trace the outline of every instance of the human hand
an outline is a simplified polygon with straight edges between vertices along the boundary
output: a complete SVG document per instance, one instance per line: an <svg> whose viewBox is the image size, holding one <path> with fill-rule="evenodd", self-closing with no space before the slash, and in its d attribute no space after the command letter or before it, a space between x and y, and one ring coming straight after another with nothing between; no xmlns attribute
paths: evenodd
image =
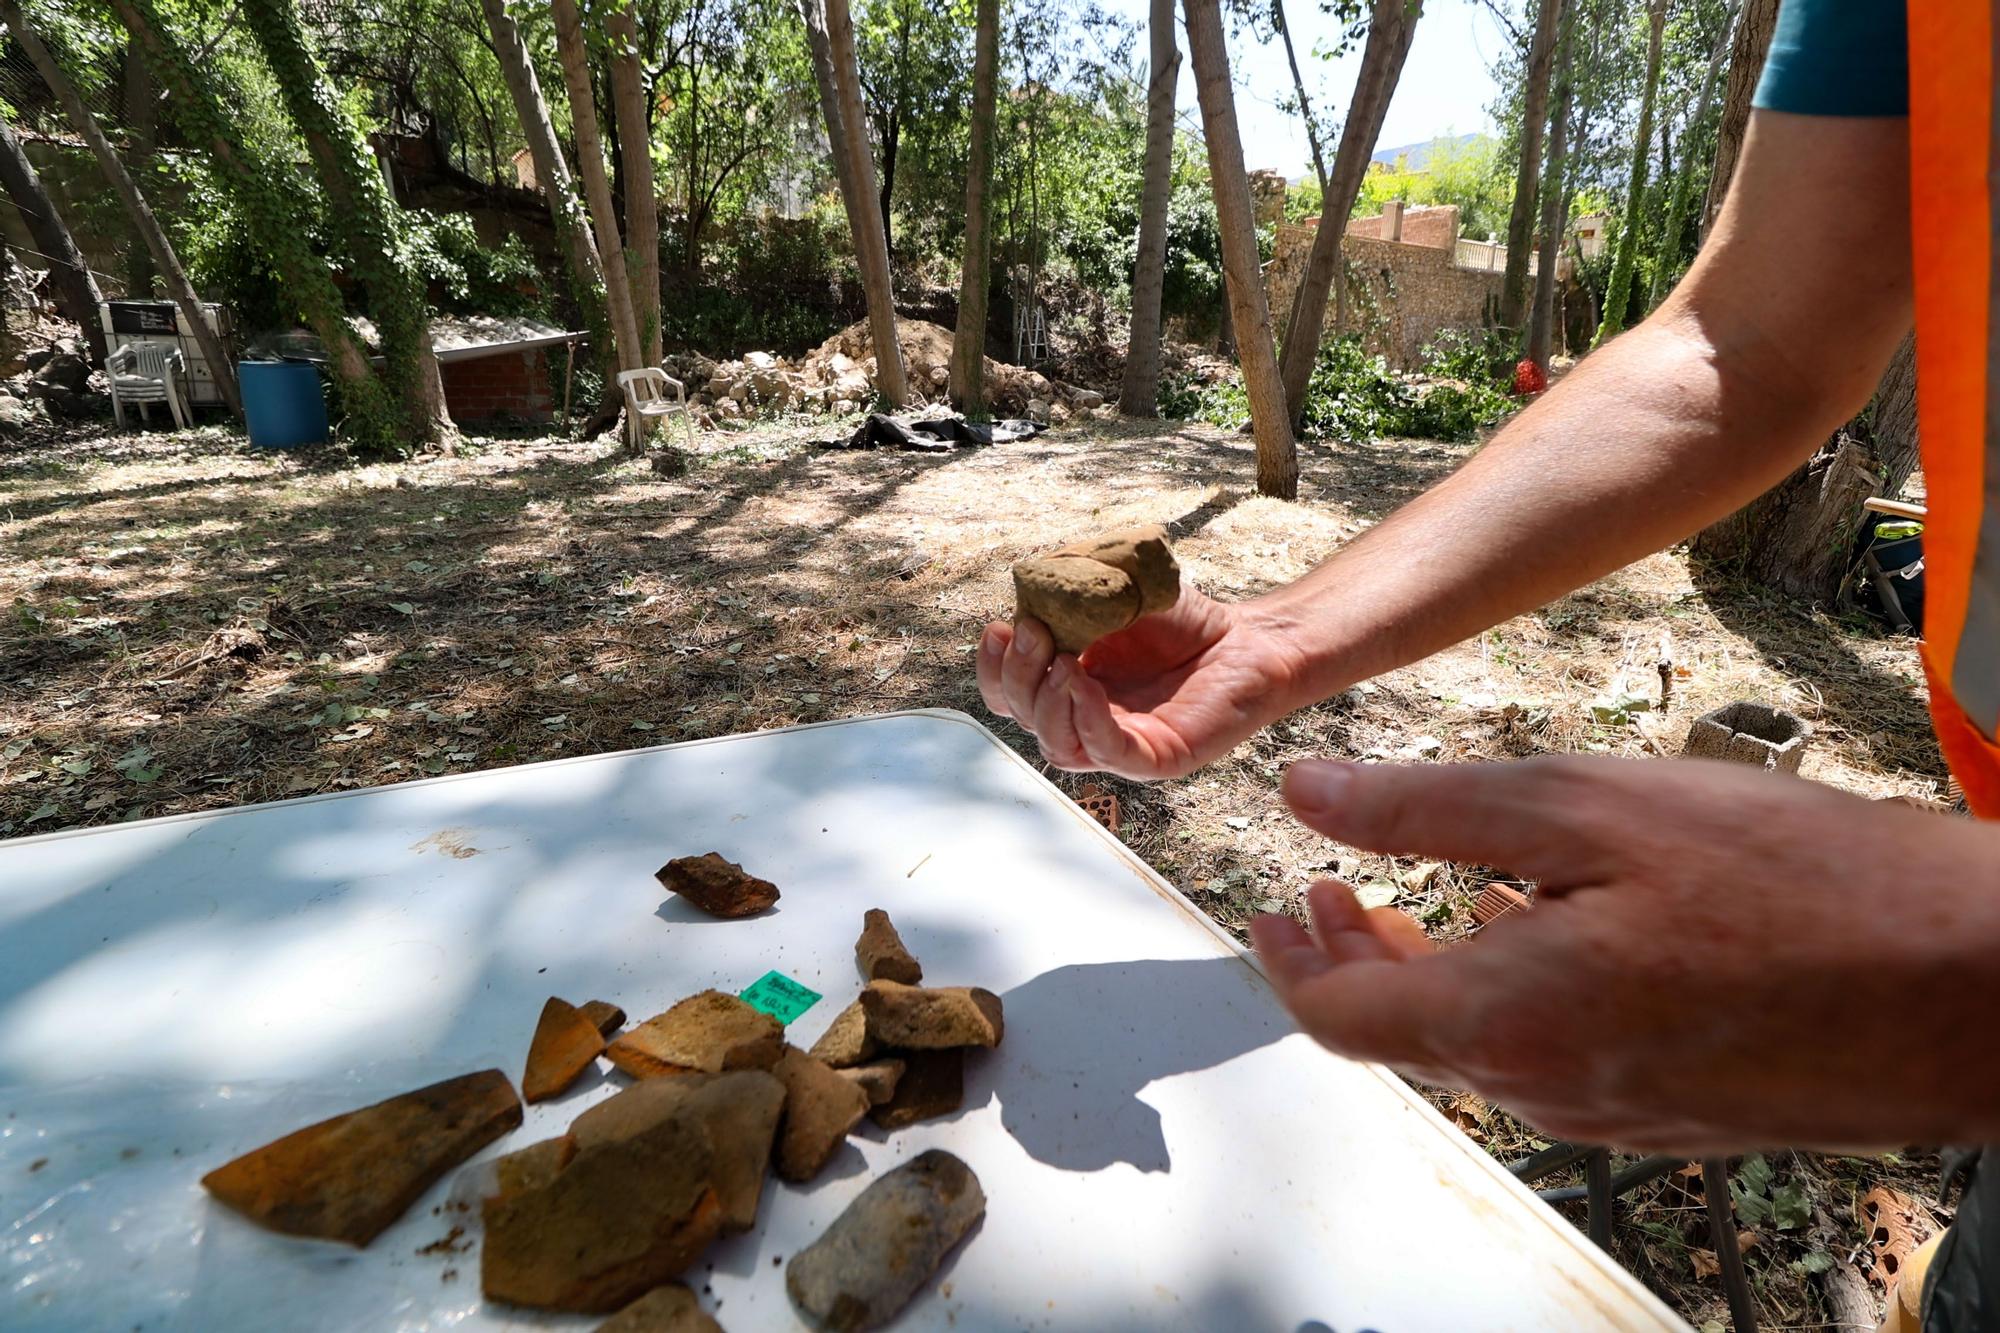
<svg viewBox="0 0 2000 1333"><path fill-rule="evenodd" d="M986 627L977 664L979 687L989 710L1017 721L1037 737L1047 762L1066 770L1103 770L1139 780L1181 775L1222 754L1274 718L1297 706L1304 665L1290 638L1254 603L1225 605L1185 586L1175 605L1094 642L1079 656L1057 653L1049 629L1033 617Z"/></svg>
<svg viewBox="0 0 2000 1333"><path fill-rule="evenodd" d="M1495 865L1540 882L1534 910L1490 924L1468 944L1439 953L1393 908L1362 913L1347 887L1325 880L1308 891L1316 939L1287 917L1258 917L1251 930L1274 986L1304 1029L1333 1050L1487 1096L1554 1136L1639 1150L1698 1154L1777 1144L1820 1147L1990 1141L2000 1132L2000 1064L1991 1057L2000 1015L2000 830L1850 796L1800 780L1721 763L1563 758L1501 764L1372 767L1305 761L1287 773L1285 797L1304 824L1356 847Z"/></svg>

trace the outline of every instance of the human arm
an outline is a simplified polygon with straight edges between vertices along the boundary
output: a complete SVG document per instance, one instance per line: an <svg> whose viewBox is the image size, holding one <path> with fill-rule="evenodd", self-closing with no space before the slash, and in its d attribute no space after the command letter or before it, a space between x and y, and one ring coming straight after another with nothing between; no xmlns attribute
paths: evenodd
<svg viewBox="0 0 2000 1333"><path fill-rule="evenodd" d="M1178 775L1216 757L1270 721L1375 674L1428 655L1650 553L1733 511L1783 477L1865 403L1910 318L1906 122L1890 117L1839 118L1754 112L1729 199L1691 273L1650 319L1593 354L1453 475L1289 587L1231 606L1192 593L1174 610L1099 641L1080 660L1058 659L1045 628L1032 621L988 627L979 656L980 685L989 707L1035 732L1052 764L1150 778Z"/></svg>

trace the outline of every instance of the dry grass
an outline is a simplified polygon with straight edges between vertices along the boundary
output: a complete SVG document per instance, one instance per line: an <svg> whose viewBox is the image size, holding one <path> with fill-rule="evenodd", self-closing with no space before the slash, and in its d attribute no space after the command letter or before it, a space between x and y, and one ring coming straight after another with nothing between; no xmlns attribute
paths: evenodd
<svg viewBox="0 0 2000 1333"><path fill-rule="evenodd" d="M668 481L600 446L545 439L479 441L459 457L371 467L252 452L227 435L72 436L58 446L0 455L0 603L0 834L23 834L912 706L979 709L969 655L982 623L1010 608L1009 562L1049 543L1136 520L1169 523L1189 576L1219 596L1246 596L1297 575L1460 462L1465 449L1414 440L1307 450L1299 504L1254 497L1249 442L1199 426L1106 424L994 449L943 456L802 450L799 430L707 437L692 475ZM1286 763L1313 754L1455 760L1583 750L1674 753L1692 716L1734 698L1782 702L1817 725L1806 776L1871 795L1937 793L1943 782L1912 644L1706 576L1675 553L1650 558L1541 612L1288 718L1192 778L1149 786L1116 782L1127 842L1224 924L1239 928L1256 909L1292 909L1312 877L1332 872L1388 895L1443 940L1465 935L1484 870L1359 854L1305 834L1281 812L1273 792ZM1847 1257L1854 1195L1884 1179L1921 1194L1914 1163L1778 1157L1836 1220L1829 1228L1763 1236L1749 1258L1769 1326L1814 1327L1818 1296L1796 1264L1818 1248ZM1714 1280L1695 1281L1689 1251L1706 1245L1697 1185L1674 1177L1643 1190L1621 1213L1619 1255L1698 1324L1724 1316ZM1500 1157L1521 1155L1542 1141L1478 1099L1437 1094L1441 1107ZM1593 721L1590 701L1622 691L1650 697L1655 711L1618 726ZM1674 663L1672 699L1660 710L1661 636ZM1017 728L996 724L1005 740L1034 754Z"/></svg>

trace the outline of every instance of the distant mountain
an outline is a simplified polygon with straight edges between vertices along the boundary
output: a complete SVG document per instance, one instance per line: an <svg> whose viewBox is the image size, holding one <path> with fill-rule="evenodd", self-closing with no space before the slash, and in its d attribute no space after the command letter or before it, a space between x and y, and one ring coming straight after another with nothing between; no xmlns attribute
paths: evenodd
<svg viewBox="0 0 2000 1333"><path fill-rule="evenodd" d="M1413 171L1425 171L1434 146L1439 140L1434 139L1383 149L1373 155L1370 162L1393 168L1399 158L1407 158L1407 169ZM1445 140L1460 147L1469 146L1489 136L1477 133L1469 133Z"/></svg>

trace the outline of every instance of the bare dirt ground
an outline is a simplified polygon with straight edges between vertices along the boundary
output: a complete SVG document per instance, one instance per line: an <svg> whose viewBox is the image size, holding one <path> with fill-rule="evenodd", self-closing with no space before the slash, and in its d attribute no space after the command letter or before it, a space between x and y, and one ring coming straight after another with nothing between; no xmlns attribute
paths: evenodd
<svg viewBox="0 0 2000 1333"><path fill-rule="evenodd" d="M1020 555L1101 529L1149 520L1168 524L1189 577L1219 597L1246 597L1298 575L1456 465L1468 448L1413 440L1306 450L1298 504L1255 497L1249 441L1201 426L1104 422L998 448L941 455L813 451L804 428L705 436L691 475L667 480L604 446L547 438L473 440L457 457L358 467L334 458L259 454L223 431L117 436L89 431L0 457L0 833L19 835L915 706L959 708L980 717L1033 759L1033 743L980 709L970 658L981 625L1010 611L1009 564ZM1254 911L1292 909L1313 877L1335 872L1406 909L1445 942L1469 932L1471 901L1490 871L1357 854L1304 833L1282 813L1274 788L1289 761L1314 754L1429 763L1567 751L1672 755L1697 714L1737 698L1782 703L1817 726L1805 776L1869 795L1938 795L1944 784L1912 643L1718 579L1669 552L1432 659L1300 712L1189 779L1146 786L1096 778L1121 799L1126 841L1223 924L1240 929ZM1878 1183L1924 1197L1927 1153L1861 1160L1777 1153L1736 1183L1765 1327L1823 1327L1822 1268L1868 1255L1855 1201ZM1726 1318L1707 1243L1698 1173L1647 1185L1619 1209L1617 1255L1699 1326ZM1509 1160L1546 1142L1476 1097L1432 1094L1465 1132ZM1625 695L1650 704L1626 720L1599 721L1591 704ZM1673 690L1660 699L1663 635ZM1051 774L1073 795L1094 780Z"/></svg>

